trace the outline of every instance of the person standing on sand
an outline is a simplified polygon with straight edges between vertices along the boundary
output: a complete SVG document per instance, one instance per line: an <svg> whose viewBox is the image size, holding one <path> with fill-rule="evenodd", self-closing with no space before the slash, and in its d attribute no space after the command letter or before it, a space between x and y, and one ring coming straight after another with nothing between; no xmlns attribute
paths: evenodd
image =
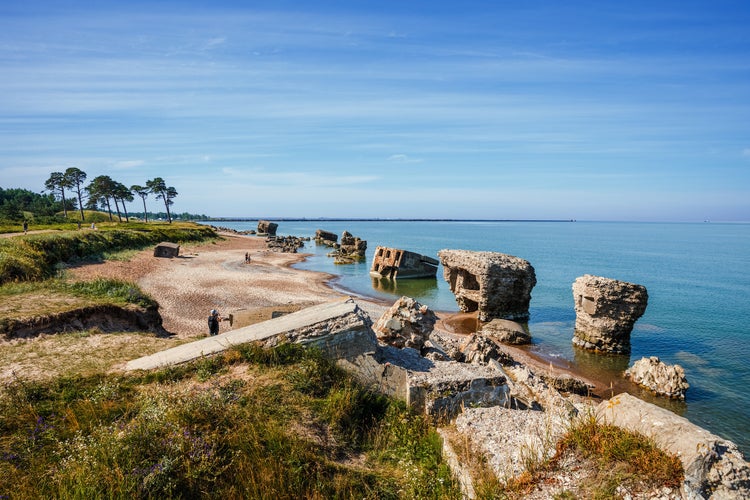
<svg viewBox="0 0 750 500"><path fill-rule="evenodd" d="M219 315L218 310L212 309L208 318L209 335L214 336L218 335L219 331L219 323L222 319Z"/></svg>

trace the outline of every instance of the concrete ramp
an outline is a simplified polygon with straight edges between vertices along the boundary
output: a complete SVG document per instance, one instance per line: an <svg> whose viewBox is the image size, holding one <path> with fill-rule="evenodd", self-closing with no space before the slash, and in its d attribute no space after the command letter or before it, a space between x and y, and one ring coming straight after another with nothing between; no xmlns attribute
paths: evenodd
<svg viewBox="0 0 750 500"><path fill-rule="evenodd" d="M318 347L328 356L334 359L353 359L366 353L375 351L377 347L377 340L371 328L372 322L368 315L351 298L313 306L284 316L185 344L128 362L125 371L138 370L148 370L188 362L203 356L215 354L237 345L252 342L259 342L265 347L273 347L284 342L291 342Z"/></svg>

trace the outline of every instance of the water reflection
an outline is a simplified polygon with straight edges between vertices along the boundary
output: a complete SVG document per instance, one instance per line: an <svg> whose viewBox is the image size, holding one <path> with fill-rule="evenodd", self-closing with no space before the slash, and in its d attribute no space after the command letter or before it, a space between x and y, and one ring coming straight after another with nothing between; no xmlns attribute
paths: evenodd
<svg viewBox="0 0 750 500"><path fill-rule="evenodd" d="M438 290L438 282L436 278L405 279L399 280L382 279L371 277L372 288L380 292L387 293L399 296L408 296L423 301L426 299L433 299L437 296Z"/></svg>
<svg viewBox="0 0 750 500"><path fill-rule="evenodd" d="M630 360L630 355L620 355L596 353L575 347L573 350L575 364L581 367L585 367L593 373L597 373L603 376L619 376L628 368Z"/></svg>

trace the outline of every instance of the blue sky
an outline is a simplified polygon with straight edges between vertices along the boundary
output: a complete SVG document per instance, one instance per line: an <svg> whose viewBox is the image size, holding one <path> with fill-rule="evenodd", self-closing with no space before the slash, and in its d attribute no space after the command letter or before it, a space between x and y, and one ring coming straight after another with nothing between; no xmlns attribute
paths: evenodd
<svg viewBox="0 0 750 500"><path fill-rule="evenodd" d="M103 173L129 186L160 176L179 191L173 210L220 216L389 217L691 221L700 220L750 221L750 2L523 1L406 2L402 1L148 2L29 2L0 3L0 186L42 190L49 173L77 165L92 178Z"/></svg>

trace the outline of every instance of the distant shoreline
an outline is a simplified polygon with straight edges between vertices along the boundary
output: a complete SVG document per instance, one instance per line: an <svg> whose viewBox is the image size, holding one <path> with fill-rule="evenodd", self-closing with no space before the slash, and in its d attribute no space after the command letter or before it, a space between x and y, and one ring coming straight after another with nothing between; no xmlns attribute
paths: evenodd
<svg viewBox="0 0 750 500"><path fill-rule="evenodd" d="M247 217L219 217L200 220L195 222L246 222L262 220L275 221L308 222L347 222L351 221L358 222L557 222L577 222L577 219L462 219L440 218L313 218L291 217L263 217L259 218Z"/></svg>

